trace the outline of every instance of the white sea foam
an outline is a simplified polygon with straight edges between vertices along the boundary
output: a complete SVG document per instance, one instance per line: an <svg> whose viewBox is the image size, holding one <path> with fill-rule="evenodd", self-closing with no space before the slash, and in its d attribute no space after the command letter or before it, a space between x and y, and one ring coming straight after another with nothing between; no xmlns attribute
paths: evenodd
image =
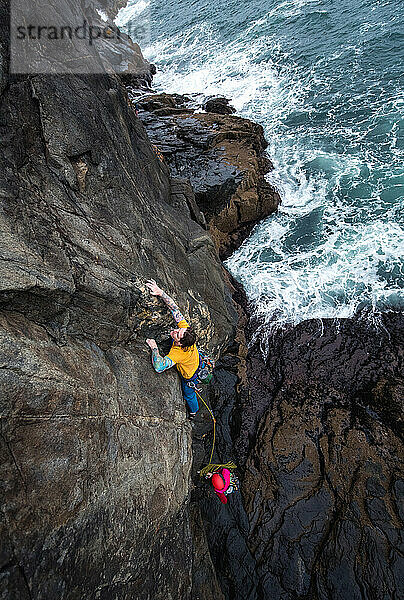
<svg viewBox="0 0 404 600"><path fill-rule="evenodd" d="M380 277L380 269L387 270L397 264L397 256L404 256L404 230L396 223L355 224L351 226L334 222L324 240L310 249L291 251L285 251L285 241L290 233L291 225L290 219L281 213L256 228L252 236L228 262L229 270L238 275L255 307L257 316L263 325L257 332L265 347L265 339L270 331L286 323L296 324L306 319L340 318L353 316L362 305L369 304L376 310L390 303L396 304L402 291L399 285L385 277ZM336 215L331 214L325 220L331 222ZM268 248L273 255L267 260Z"/></svg>
<svg viewBox="0 0 404 600"><path fill-rule="evenodd" d="M150 7L150 1L140 0L129 0L126 6L120 9L116 17L115 22L118 27L122 27L126 25L129 21L136 18L147 9Z"/></svg>

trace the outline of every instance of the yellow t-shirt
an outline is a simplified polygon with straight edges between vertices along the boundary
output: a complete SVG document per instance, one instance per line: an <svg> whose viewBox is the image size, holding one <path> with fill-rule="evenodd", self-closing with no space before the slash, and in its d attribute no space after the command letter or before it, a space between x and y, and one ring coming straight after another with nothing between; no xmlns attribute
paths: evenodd
<svg viewBox="0 0 404 600"><path fill-rule="evenodd" d="M186 379L190 379L195 373L199 365L199 353L195 344L187 350L179 346L173 346L167 356L175 363L180 374ZM181 328L189 327L189 325L185 319L178 322L178 327Z"/></svg>

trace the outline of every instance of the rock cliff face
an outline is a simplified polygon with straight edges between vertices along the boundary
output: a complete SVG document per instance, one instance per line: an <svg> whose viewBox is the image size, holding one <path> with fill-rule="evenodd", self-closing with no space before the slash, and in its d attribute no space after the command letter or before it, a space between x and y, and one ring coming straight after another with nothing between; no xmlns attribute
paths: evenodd
<svg viewBox="0 0 404 600"><path fill-rule="evenodd" d="M168 168L157 158L142 124L128 104L127 92L118 78L111 76L9 76L3 61L1 94L0 339L2 525L0 598L189 598L192 584L193 526L198 520L189 514L191 433L176 373L155 374L144 339L150 335L164 344L172 321L166 309L145 292L144 281L154 276L168 292L173 294L196 326L206 347L221 350L233 336L235 318L214 244L203 228L173 205ZM205 587L215 590L213 573ZM8 23L4 11L0 23Z"/></svg>
<svg viewBox="0 0 404 600"><path fill-rule="evenodd" d="M297 598L394 598L402 596L404 590L403 533L404 472L403 465L403 345L404 322L401 314L385 314L376 326L370 325L367 319L343 320L338 323L326 322L323 328L313 321L303 324L273 342L264 370L252 368L255 375L253 386L266 392L265 412L250 448L244 482L246 507L250 520L250 546L257 561L258 591L260 597ZM239 451L244 452L243 438L248 430L247 423L240 440ZM254 351L250 356L251 366L257 355ZM262 412L258 399L255 414Z"/></svg>

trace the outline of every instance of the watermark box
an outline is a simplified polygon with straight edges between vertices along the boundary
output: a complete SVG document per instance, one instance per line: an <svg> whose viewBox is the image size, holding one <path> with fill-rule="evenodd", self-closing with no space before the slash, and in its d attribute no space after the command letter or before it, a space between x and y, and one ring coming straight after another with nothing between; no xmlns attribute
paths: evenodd
<svg viewBox="0 0 404 600"><path fill-rule="evenodd" d="M100 10L97 2L74 0L67 1L61 0L10 0L10 73L51 73L84 73L127 72L129 64L132 73L136 68L136 61L133 61L135 48L133 41L144 47L150 40L150 10L145 2L143 10L134 10L130 19L130 0L129 5L128 20L124 27L119 27Z"/></svg>

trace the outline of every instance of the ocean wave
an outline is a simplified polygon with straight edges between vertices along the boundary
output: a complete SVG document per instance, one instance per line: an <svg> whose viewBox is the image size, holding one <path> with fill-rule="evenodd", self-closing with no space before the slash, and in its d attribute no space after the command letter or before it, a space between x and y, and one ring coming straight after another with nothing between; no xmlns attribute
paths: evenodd
<svg viewBox="0 0 404 600"><path fill-rule="evenodd" d="M129 0L125 7L121 8L114 22L119 26L124 26L131 20L137 17L147 9L149 8L151 3L150 0Z"/></svg>

